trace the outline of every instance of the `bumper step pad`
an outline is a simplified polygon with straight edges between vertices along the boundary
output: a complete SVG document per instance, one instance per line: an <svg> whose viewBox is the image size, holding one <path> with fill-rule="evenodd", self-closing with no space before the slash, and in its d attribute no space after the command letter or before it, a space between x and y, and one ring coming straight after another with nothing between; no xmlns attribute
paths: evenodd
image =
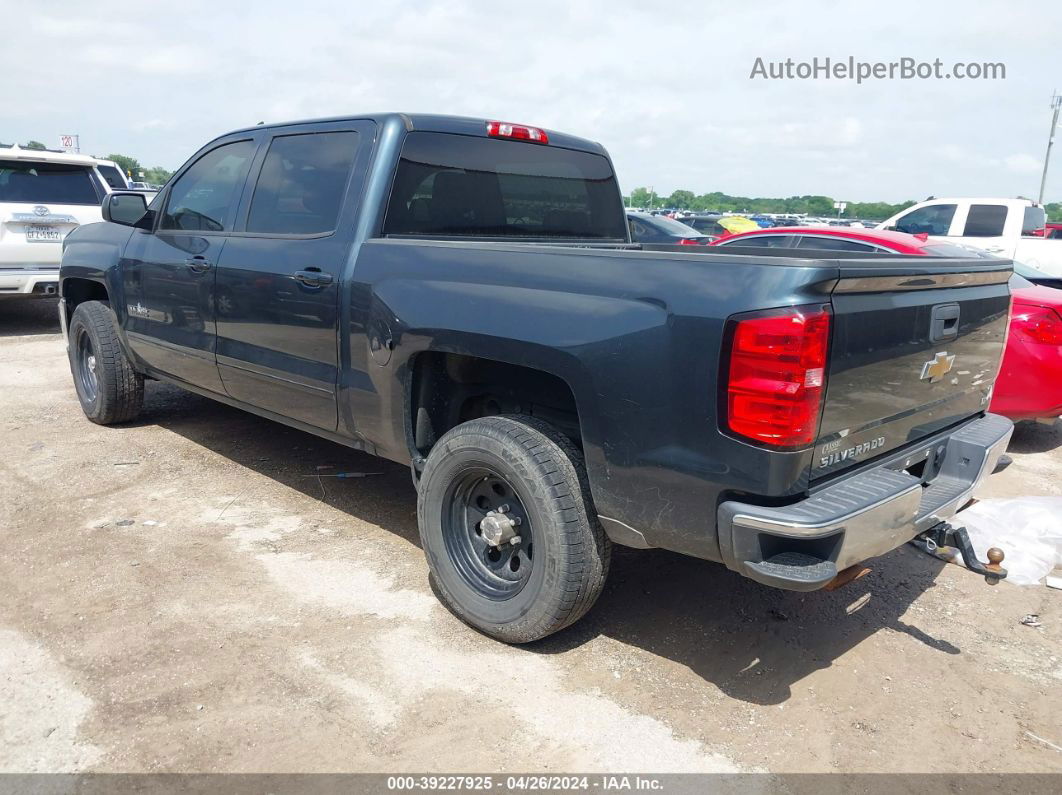
<svg viewBox="0 0 1062 795"><path fill-rule="evenodd" d="M785 583L786 589L803 590L802 588L794 588L794 583L806 584L808 590L820 587L834 579L838 572L834 562L820 559L798 552L787 551L760 562L745 562L746 567L754 571L765 579L755 578L766 584Z"/></svg>

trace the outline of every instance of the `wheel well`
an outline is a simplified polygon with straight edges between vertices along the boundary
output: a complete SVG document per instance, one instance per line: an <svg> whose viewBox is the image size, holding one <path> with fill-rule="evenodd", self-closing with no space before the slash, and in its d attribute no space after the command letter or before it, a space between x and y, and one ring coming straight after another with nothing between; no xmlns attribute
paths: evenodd
<svg viewBox="0 0 1062 795"><path fill-rule="evenodd" d="M581 447L581 437L579 419L574 395L568 384L558 377L537 369L477 357L426 351L416 356L413 363L410 426L413 448L425 457L436 440L453 427L475 418L503 414L528 414L549 422Z"/></svg>
<svg viewBox="0 0 1062 795"><path fill-rule="evenodd" d="M106 288L102 283L80 278L68 278L63 281L62 294L65 301L66 312L69 319L78 305L84 302L92 300L98 300L109 304L109 296Z"/></svg>

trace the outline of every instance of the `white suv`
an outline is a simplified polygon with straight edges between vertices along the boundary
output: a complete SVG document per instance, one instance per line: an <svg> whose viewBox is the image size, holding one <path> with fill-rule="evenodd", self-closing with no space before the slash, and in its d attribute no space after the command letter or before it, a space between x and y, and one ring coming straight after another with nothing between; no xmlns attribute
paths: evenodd
<svg viewBox="0 0 1062 795"><path fill-rule="evenodd" d="M78 225L102 221L100 205L104 197L114 190L98 169L99 161L89 156L45 150L25 149L16 146L0 146L0 296L48 296L57 293L59 267L63 238Z"/></svg>

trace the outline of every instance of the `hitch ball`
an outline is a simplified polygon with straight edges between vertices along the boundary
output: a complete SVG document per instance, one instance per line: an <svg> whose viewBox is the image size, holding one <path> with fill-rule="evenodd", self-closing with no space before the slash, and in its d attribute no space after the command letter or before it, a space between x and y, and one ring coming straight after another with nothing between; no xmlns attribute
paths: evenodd
<svg viewBox="0 0 1062 795"><path fill-rule="evenodd" d="M987 556L989 563L985 566L986 572L984 576L987 583L991 585L997 584L1000 580L1001 564L1005 556L1004 552L999 548L993 547L987 550Z"/></svg>

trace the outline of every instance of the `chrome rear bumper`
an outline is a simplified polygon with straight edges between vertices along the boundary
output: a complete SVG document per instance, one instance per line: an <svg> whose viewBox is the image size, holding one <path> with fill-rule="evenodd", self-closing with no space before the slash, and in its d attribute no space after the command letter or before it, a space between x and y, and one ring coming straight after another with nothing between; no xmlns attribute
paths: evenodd
<svg viewBox="0 0 1062 795"><path fill-rule="evenodd" d="M898 547L921 532L954 515L997 464L1010 439L1014 424L1004 417L988 414L957 429L925 442L870 469L831 484L801 501L784 507L766 507L734 501L723 502L718 510L719 548L728 567L764 584L794 590L813 590L824 586L845 568ZM912 460L930 459L936 474L926 482L905 470Z"/></svg>

